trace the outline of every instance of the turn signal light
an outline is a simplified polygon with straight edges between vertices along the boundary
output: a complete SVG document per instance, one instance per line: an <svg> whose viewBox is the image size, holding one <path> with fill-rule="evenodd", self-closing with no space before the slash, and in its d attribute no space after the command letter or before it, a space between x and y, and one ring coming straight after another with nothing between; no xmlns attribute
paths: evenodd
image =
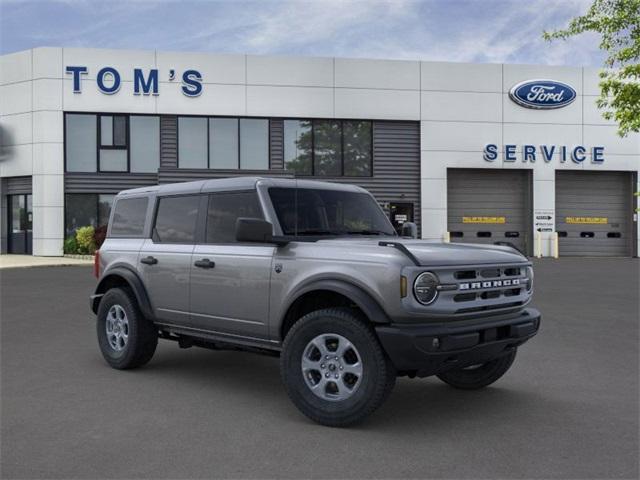
<svg viewBox="0 0 640 480"><path fill-rule="evenodd" d="M405 298L407 295L407 279L405 276L401 276L400 286L400 290L401 298Z"/></svg>

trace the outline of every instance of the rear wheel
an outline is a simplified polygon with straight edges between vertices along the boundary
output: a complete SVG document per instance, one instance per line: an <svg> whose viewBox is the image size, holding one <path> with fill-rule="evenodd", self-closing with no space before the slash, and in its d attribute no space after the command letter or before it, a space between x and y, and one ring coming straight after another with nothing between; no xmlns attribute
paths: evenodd
<svg viewBox="0 0 640 480"><path fill-rule="evenodd" d="M380 406L390 393L395 383L396 372L380 345L370 326L350 309L342 308L330 308L309 313L297 322L288 333L284 343L281 358L281 373L288 395L300 411L312 420L324 425L340 427L353 424L362 420Z"/></svg>
<svg viewBox="0 0 640 480"><path fill-rule="evenodd" d="M122 288L115 288L107 291L100 302L97 317L97 330L98 342L103 356L109 365L117 369L129 369L141 366L149 362L155 353L158 341L158 331L151 321L147 320L139 310L135 297L130 290Z"/></svg>
<svg viewBox="0 0 640 480"><path fill-rule="evenodd" d="M499 379L509 370L515 359L517 350L513 349L512 351L498 358L489 361L485 363L448 371L437 375L440 380L458 389L474 390L483 388L493 383Z"/></svg>

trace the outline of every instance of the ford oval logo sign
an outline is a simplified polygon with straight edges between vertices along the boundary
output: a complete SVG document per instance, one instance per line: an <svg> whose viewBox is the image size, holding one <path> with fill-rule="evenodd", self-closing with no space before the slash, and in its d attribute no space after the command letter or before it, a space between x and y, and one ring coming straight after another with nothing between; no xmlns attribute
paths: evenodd
<svg viewBox="0 0 640 480"><path fill-rule="evenodd" d="M576 97L576 91L569 85L557 81L540 79L541 80L530 80L522 82L512 87L509 93L511 99L516 103L526 108L541 109L557 109L568 105L574 101Z"/></svg>

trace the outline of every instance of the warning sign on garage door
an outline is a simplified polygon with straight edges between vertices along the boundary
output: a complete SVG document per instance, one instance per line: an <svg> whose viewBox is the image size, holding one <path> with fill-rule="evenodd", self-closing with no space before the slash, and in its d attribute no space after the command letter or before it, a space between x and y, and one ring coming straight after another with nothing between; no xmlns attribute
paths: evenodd
<svg viewBox="0 0 640 480"><path fill-rule="evenodd" d="M566 217L565 222L568 224L591 224L595 225L608 224L608 217Z"/></svg>
<svg viewBox="0 0 640 480"><path fill-rule="evenodd" d="M534 222L535 230L541 232L553 232L555 224L555 212L552 210L535 210L534 215Z"/></svg>
<svg viewBox="0 0 640 480"><path fill-rule="evenodd" d="M462 219L462 223L469 224L506 224L506 217L502 216L494 216L490 217L478 216L463 216Z"/></svg>

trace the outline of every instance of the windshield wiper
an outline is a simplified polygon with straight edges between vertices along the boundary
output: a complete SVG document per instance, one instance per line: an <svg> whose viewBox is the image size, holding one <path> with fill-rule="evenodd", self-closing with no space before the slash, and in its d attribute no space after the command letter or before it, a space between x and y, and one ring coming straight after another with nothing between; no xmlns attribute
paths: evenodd
<svg viewBox="0 0 640 480"><path fill-rule="evenodd" d="M345 233L351 235L380 235L391 236L393 235L389 233L381 230L368 230L364 229L362 230L347 231L343 233Z"/></svg>
<svg viewBox="0 0 640 480"><path fill-rule="evenodd" d="M297 232L297 235L340 235L345 233L341 231L317 229L309 229L305 230L301 230Z"/></svg>

